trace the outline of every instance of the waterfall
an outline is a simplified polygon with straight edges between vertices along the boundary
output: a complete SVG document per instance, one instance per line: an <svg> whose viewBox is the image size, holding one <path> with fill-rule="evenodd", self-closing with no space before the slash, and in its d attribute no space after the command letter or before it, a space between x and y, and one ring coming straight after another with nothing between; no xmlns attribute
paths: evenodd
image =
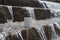
<svg viewBox="0 0 60 40"><path fill-rule="evenodd" d="M59 20L60 20L60 18L55 18L56 19L52 18L53 19L39 20L40 21L32 20L35 19L34 8L31 7L22 7L23 9L27 9L27 11L30 16L30 17L25 18L25 22L23 22L23 24L20 24L20 22L18 23L18 22L12 22L13 21L13 9L12 9L12 6L6 6L8 8L9 11L11 16L12 16L12 21L10 21L8 20L8 23L3 24L3 26L1 24L0 27L2 27L3 30L3 32L0 32L0 40L5 40L6 36L4 36L5 33L4 32L6 32L8 36L8 32L11 32L12 34L14 34L14 31L16 36L19 38L20 37L22 40L24 40L21 34L21 31L24 30L26 28L27 31L27 35L26 36L27 36L27 40L28 40L28 37L29 37L29 28L35 27L37 29L38 32L40 37L41 37L41 40L48 40L48 39L45 32L43 26L47 24L51 31L51 35L52 35L51 40L58 40L57 38L58 36L55 30L55 28L54 27L55 25L53 25L53 23L56 24L56 26L57 28L60 29L59 25L56 23L55 22L60 22ZM60 11L60 9L59 9L60 7L55 6L55 4L52 3L51 2L49 3L49 2L43 1L43 2L42 1L38 0L39 3L42 3L44 7L44 9L46 9L46 5L47 5L51 12L53 12L55 14L55 16L60 15L56 13ZM24 28L23 26L24 26L25 23L26 27ZM48 30L50 35L50 31ZM44 3L46 3L46 5ZM36 24L35 22L37 22ZM35 24L33 24L34 22ZM52 23L51 25L50 23ZM32 19L32 18L34 18ZM21 26L21 25L23 25ZM9 26L7 27L7 26ZM27 27L29 27L27 28ZM57 5L57 4L56 4ZM0 29L1 30L1 29ZM13 35L12 36L13 36ZM60 39L59 40L60 40Z"/></svg>
<svg viewBox="0 0 60 40"><path fill-rule="evenodd" d="M60 3L51 2L47 1L43 1L39 0L38 1L40 4L41 2L44 7L44 9L47 9L48 6L48 10L49 9L51 13L53 13L55 17L60 17Z"/></svg>
<svg viewBox="0 0 60 40"><path fill-rule="evenodd" d="M42 3L45 3L50 10L50 12L54 14L55 17L59 17L60 11L60 3L50 2L45 1Z"/></svg>
<svg viewBox="0 0 60 40"><path fill-rule="evenodd" d="M57 40L58 34L57 36L56 32L54 28L54 25L53 24L49 24L49 27L51 27L52 33L52 39L50 40Z"/></svg>
<svg viewBox="0 0 60 40"><path fill-rule="evenodd" d="M23 40L23 38L20 32L18 32L18 33L22 40Z"/></svg>
<svg viewBox="0 0 60 40"><path fill-rule="evenodd" d="M43 29L44 28L39 26L40 30L39 28L40 32L39 30L40 34L41 40L47 40L46 35Z"/></svg>
<svg viewBox="0 0 60 40"><path fill-rule="evenodd" d="M25 10L26 8L31 18L35 19L34 8L28 7L23 7Z"/></svg>
<svg viewBox="0 0 60 40"><path fill-rule="evenodd" d="M34 26L37 30L39 32L41 39L42 40L47 40L47 38L43 28L39 23L35 23L35 26Z"/></svg>
<svg viewBox="0 0 60 40"><path fill-rule="evenodd" d="M13 11L12 6L7 6L8 9L12 17L12 21L13 19Z"/></svg>
<svg viewBox="0 0 60 40"><path fill-rule="evenodd" d="M46 10L46 7L43 1L39 0L37 0L41 5L41 2L44 7Z"/></svg>
<svg viewBox="0 0 60 40"><path fill-rule="evenodd" d="M12 35L16 35L20 40L23 40L23 38L20 32L18 30Z"/></svg>

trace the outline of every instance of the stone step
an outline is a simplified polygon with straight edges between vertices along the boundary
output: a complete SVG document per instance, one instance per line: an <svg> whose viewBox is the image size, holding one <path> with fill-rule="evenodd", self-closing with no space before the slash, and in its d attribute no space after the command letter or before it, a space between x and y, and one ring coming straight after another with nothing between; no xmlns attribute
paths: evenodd
<svg viewBox="0 0 60 40"><path fill-rule="evenodd" d="M23 6L34 7L43 7L42 4L41 4L36 0L1 0L0 3L1 4L6 5L17 6Z"/></svg>
<svg viewBox="0 0 60 40"><path fill-rule="evenodd" d="M28 9L25 8L29 8L27 7L23 8L22 7L18 8L14 7L12 8L13 12L13 19L14 23L16 21L22 21L20 22L24 21L24 17L30 17L30 15L29 10L31 9L26 10ZM51 14L49 10L39 9L34 8L32 12L35 16L36 19L38 20L42 20L50 18ZM5 6L0 6L0 10L2 10L0 12L1 16L0 20L1 19L0 21L3 22L1 21L6 21L8 19L12 19L12 17L7 7ZM30 9L31 8L32 10L32 7L29 7Z"/></svg>

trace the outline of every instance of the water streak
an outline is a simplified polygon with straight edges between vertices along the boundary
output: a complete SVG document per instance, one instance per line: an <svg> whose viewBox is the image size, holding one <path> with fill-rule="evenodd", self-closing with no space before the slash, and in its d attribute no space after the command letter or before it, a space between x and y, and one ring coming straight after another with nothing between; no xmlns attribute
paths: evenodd
<svg viewBox="0 0 60 40"><path fill-rule="evenodd" d="M12 21L13 19L13 11L12 6L7 6L8 9L12 17Z"/></svg>
<svg viewBox="0 0 60 40"><path fill-rule="evenodd" d="M25 10L26 8L29 13L30 17L33 17L31 18L35 19L34 8L29 7L25 7L24 6Z"/></svg>
<svg viewBox="0 0 60 40"><path fill-rule="evenodd" d="M54 28L54 25L53 24L49 24L49 27L51 27L52 33L52 39L50 40L57 40L58 34L57 36L56 32Z"/></svg>

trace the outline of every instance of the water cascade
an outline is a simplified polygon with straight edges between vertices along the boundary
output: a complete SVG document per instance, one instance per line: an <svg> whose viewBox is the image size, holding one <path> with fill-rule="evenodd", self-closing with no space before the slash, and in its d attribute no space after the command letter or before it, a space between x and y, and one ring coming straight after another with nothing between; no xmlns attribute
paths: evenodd
<svg viewBox="0 0 60 40"><path fill-rule="evenodd" d="M60 6L59 8L60 4L60 3L51 2L47 1L49 2L45 1L42 1L38 0L40 4L41 3L42 3L45 9L51 9L50 10L50 12L54 14L55 17L59 17L60 13ZM49 8L47 8L47 7L48 7Z"/></svg>
<svg viewBox="0 0 60 40"><path fill-rule="evenodd" d="M0 24L0 40L24 40L25 39L25 40L48 40L49 39L49 40L60 40L59 38L60 38L60 24L58 25L57 23L59 22L60 23L60 18L50 18L51 19L37 20L35 19L35 14L34 13L35 11L34 10L35 8L32 8L32 7L22 7L23 10L26 9L29 15L28 15L29 17L24 17L24 21L23 22L13 22L13 9L12 9L12 6L6 6L8 8L8 10L10 12L10 15L11 15L12 19L11 21L7 19L7 23L4 23L4 24ZM48 7L49 10L53 13L54 13L55 16L57 16L60 15L60 13L59 13L60 9L59 9L60 7L56 7L54 2L54 4L50 2L49 4L48 2L45 1L38 0L39 3L42 3L44 7L43 9L47 9L47 7ZM17 13L20 13L20 11L17 11ZM49 25L45 28L45 25ZM16 9L18 8L15 5ZM35 29L32 29L32 28L35 28ZM37 15L37 12L36 12ZM44 3L46 3L44 4ZM46 6L48 6L46 7ZM46 4L46 5L45 5ZM53 4L53 5L52 4ZM56 5L57 5L57 4ZM21 7L20 7L21 8ZM57 11L56 10L57 10ZM23 11L24 12L24 11ZM39 12L39 11L38 11ZM18 14L19 15L19 14ZM25 15L24 15L25 16ZM19 19L19 18L18 18ZM45 28L45 29L44 28ZM36 31L37 30L37 31ZM23 31L23 32L22 32Z"/></svg>
<svg viewBox="0 0 60 40"><path fill-rule="evenodd" d="M41 2L44 7L44 9L46 9L46 5L42 2L44 1L38 0L38 1L41 5Z"/></svg>
<svg viewBox="0 0 60 40"><path fill-rule="evenodd" d="M57 40L58 36L56 33L55 28L54 30L54 25L53 24L49 24L50 28L51 26L52 33L51 31L52 36L51 40Z"/></svg>
<svg viewBox="0 0 60 40"><path fill-rule="evenodd" d="M47 38L43 28L44 27L39 24L40 23L35 23L34 26L36 28L40 35L41 39L39 40L47 40Z"/></svg>
<svg viewBox="0 0 60 40"><path fill-rule="evenodd" d="M60 36L60 27L59 23L54 23L54 27L57 35Z"/></svg>
<svg viewBox="0 0 60 40"><path fill-rule="evenodd" d="M11 15L12 19L13 22L13 11L12 6L7 6L8 9Z"/></svg>
<svg viewBox="0 0 60 40"><path fill-rule="evenodd" d="M28 7L23 7L23 8L27 9L28 12L31 18L35 19L34 8Z"/></svg>

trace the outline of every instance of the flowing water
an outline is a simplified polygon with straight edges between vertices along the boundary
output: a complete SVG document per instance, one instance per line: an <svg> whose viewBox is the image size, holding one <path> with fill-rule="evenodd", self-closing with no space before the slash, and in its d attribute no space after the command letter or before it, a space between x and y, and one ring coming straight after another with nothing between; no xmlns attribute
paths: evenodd
<svg viewBox="0 0 60 40"><path fill-rule="evenodd" d="M40 35L41 39L42 40L48 40L44 31L43 26L48 24L52 31L51 32L51 36L52 34L51 40L56 40L60 40L60 39L59 39L60 37L58 37L58 36L55 31L53 23L55 23L60 30L60 26L59 28L60 25L56 24L59 22L60 22L60 18L58 18L58 17L44 20L38 20L40 21L35 20L35 19L34 8L30 7L21 7L28 10L27 11L32 19L34 19L33 22L34 20L34 27L36 28ZM0 28L4 31L2 32L0 32L0 40L5 40L5 37L8 36L8 33L11 32L13 36L14 34L19 37L20 36L21 38L21 40L24 40L21 34L21 30L24 29L25 29L24 26L24 22L12 22L13 20L13 13L12 6L7 6L8 9L12 17L12 21L8 21L8 22L4 24L0 24ZM42 3L44 7L44 9L48 9L46 7L47 4L48 8L49 8L51 12L53 10L55 12L52 12L56 15L55 16L57 15L58 16L60 15L56 13L60 11L59 6L57 7L56 8L55 4L46 2L44 0L43 2L39 0L38 0L40 4L41 3ZM28 40L28 35L29 37L28 33L29 29L28 31L29 26L27 29L27 33L26 37L27 35L27 40ZM44 3L46 3L46 5L45 5ZM54 5L51 5L52 4ZM57 5L57 4L56 3L56 5ZM53 6L53 7L52 8L52 6ZM56 10L57 10L57 11L56 12ZM31 20L31 22L32 22L32 21ZM52 23L52 24L51 25L51 23ZM19 33L19 36L18 35Z"/></svg>
<svg viewBox="0 0 60 40"><path fill-rule="evenodd" d="M38 28L36 28L40 34L41 40L47 40L45 33L42 26L39 25L41 24L36 24L34 25Z"/></svg>
<svg viewBox="0 0 60 40"><path fill-rule="evenodd" d="M35 19L34 8L30 7L22 7L28 10L27 11L29 14L31 18Z"/></svg>
<svg viewBox="0 0 60 40"><path fill-rule="evenodd" d="M57 40L58 35L57 35L55 31L54 26L53 24L49 24L50 28L51 26L52 34L52 39L50 40Z"/></svg>
<svg viewBox="0 0 60 40"><path fill-rule="evenodd" d="M49 2L45 1L42 1L38 0L40 4L41 2L46 10L48 6L48 9L50 9L50 12L54 14L54 15L59 17L60 15L60 9L59 5L60 7L60 3L51 2L47 1ZM46 4L46 5L45 6L45 4ZM47 7L46 8L46 6L47 6Z"/></svg>
<svg viewBox="0 0 60 40"><path fill-rule="evenodd" d="M13 11L12 6L7 6L8 9L11 15L13 21ZM8 20L7 19L7 21L8 21Z"/></svg>

